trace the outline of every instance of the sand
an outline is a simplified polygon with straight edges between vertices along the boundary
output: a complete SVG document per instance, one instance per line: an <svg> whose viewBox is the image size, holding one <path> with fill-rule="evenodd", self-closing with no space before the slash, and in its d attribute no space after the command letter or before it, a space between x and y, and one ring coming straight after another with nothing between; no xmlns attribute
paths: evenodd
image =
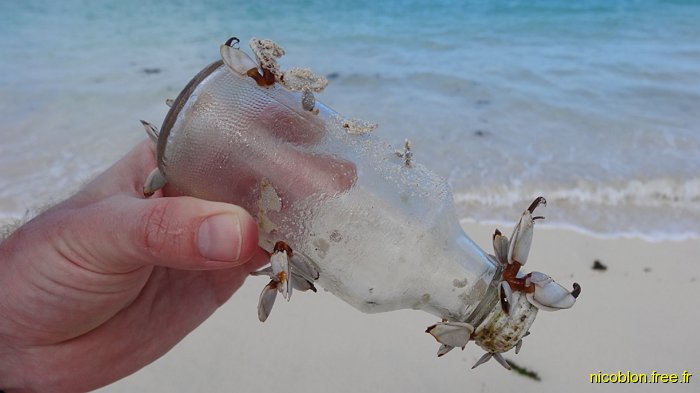
<svg viewBox="0 0 700 393"><path fill-rule="evenodd" d="M555 312L540 312L519 355L509 352L504 357L538 373L539 382L505 370L494 361L470 370L483 351L470 343L464 351L456 350L439 359L435 355L438 345L423 329L436 321L430 314L412 310L370 315L361 313L328 293L298 293L290 304L279 300L265 325L256 320L257 297L265 282L265 278L251 278L235 296L207 321L165 356L139 372L99 391L106 392L148 391L153 392L263 392L267 391L302 392L517 392L664 391L683 392L698 391L700 383L697 355L700 350L697 330L700 326L696 300L700 286L700 239L677 242L648 242L637 239L604 239L569 231L538 226L527 268L548 273L566 286L578 281L584 290L573 309ZM636 373L681 373L685 370L694 374L689 384L590 384L589 373L627 371ZM465 231L481 246L489 245L493 226L465 223ZM591 269L596 259L608 267L605 271Z"/></svg>

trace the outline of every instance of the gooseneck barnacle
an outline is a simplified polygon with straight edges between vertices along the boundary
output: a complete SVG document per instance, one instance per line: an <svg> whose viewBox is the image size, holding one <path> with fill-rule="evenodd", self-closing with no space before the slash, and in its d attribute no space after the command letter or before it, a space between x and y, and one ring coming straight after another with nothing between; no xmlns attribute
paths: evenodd
<svg viewBox="0 0 700 393"><path fill-rule="evenodd" d="M554 311L572 307L581 292L581 286L575 282L571 292L554 281L550 276L540 272L523 273L519 270L526 264L532 242L535 221L545 217L533 215L539 205L546 205L546 199L538 196L522 214L509 239L496 229L492 238L494 251L493 257L502 268L498 290L500 310L495 310L482 322L477 327L465 322L443 321L429 327L426 332L432 335L441 345L438 351L439 358L456 347L464 348L470 340L474 340L487 351L472 368L476 367L493 358L506 368L511 368L501 354L513 348L517 354L522 346L522 338L530 334L529 327L534 320L537 310Z"/></svg>

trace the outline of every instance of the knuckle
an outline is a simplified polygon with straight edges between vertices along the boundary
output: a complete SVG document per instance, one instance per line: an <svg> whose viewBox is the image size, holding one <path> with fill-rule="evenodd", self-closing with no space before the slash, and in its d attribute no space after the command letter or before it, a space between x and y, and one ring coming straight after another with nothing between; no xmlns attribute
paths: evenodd
<svg viewBox="0 0 700 393"><path fill-rule="evenodd" d="M140 228L140 242L148 254L161 254L166 250L174 246L178 247L184 230L177 221L175 212L176 206L171 200L161 199L152 205L143 216Z"/></svg>

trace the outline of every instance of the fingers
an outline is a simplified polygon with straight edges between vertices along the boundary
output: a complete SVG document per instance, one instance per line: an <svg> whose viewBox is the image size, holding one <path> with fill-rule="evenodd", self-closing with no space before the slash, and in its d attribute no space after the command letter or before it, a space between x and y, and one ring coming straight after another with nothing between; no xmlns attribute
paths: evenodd
<svg viewBox="0 0 700 393"><path fill-rule="evenodd" d="M252 129L250 133L256 136L247 142L238 143L231 149L226 145L217 144L212 146L210 151L194 154L180 155L177 167L169 169L170 181L184 193L208 199L231 203L242 206L252 212L258 211L260 194L254 194L261 189L261 180L269 181L283 202L283 208L314 195L333 195L348 190L357 181L357 170L355 164L345 159L327 154L315 153L307 149L301 149L290 143L281 143L262 130ZM201 175L193 177L194 167Z"/></svg>
<svg viewBox="0 0 700 393"><path fill-rule="evenodd" d="M357 180L356 166L350 161L328 155L313 154L296 150L292 146L285 144L277 147L274 159L270 159L265 166L254 168L257 172L257 178L264 179L273 179L278 193L285 201L292 202L304 199L313 194L326 194L331 195L347 191Z"/></svg>
<svg viewBox="0 0 700 393"><path fill-rule="evenodd" d="M257 249L257 225L249 214L242 208L224 203L210 202L188 197L139 199L120 194L91 205L64 214L62 229L56 236L59 245L65 249L64 255L72 255L76 262L91 270L109 273L116 273L130 271L144 265L155 265L179 269L202 270L234 267L246 263Z"/></svg>
<svg viewBox="0 0 700 393"><path fill-rule="evenodd" d="M323 123L314 115L309 112L304 113L293 109L298 103L292 102L289 96L285 95L276 95L277 100L269 103L261 112L259 118L255 119L255 125L272 137L278 140L301 146L311 146L320 142L325 134L325 129ZM297 98L294 94L292 97Z"/></svg>

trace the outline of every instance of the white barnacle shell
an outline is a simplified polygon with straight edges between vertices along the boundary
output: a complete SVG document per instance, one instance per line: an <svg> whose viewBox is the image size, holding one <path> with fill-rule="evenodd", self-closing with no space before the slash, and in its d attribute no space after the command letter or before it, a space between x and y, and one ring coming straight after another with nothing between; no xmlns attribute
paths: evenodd
<svg viewBox="0 0 700 393"><path fill-rule="evenodd" d="M259 298L258 309L258 317L261 322L265 322L269 315L272 309L275 302L278 289L277 288L278 283L272 279L263 289L261 293Z"/></svg>
<svg viewBox="0 0 700 393"><path fill-rule="evenodd" d="M429 327L426 332L430 334L441 344L451 347L465 347L469 341L474 330L473 326L467 323L461 322L440 322ZM445 350L443 354L449 352Z"/></svg>
<svg viewBox="0 0 700 393"><path fill-rule="evenodd" d="M534 284L541 287L547 285L553 281L551 277L546 274L539 272L534 271L530 273L526 279L526 284Z"/></svg>
<svg viewBox="0 0 700 393"><path fill-rule="evenodd" d="M551 277L543 273L537 272L532 272L530 276L526 280L528 284L533 284L535 287L535 291L526 295L529 302L539 309L547 311L554 311L562 309L566 309L572 307L576 301L576 297L568 290L554 281Z"/></svg>
<svg viewBox="0 0 700 393"><path fill-rule="evenodd" d="M225 44L220 46L220 51L223 62L229 69L240 75L247 75L247 72L253 69L257 69L257 64L246 53L239 49Z"/></svg>
<svg viewBox="0 0 700 393"><path fill-rule="evenodd" d="M316 290L313 284L319 277L319 273L317 269L308 257L304 254L296 251L290 259L291 279L294 289L302 291L312 290L316 293Z"/></svg>
<svg viewBox="0 0 700 393"><path fill-rule="evenodd" d="M507 314L510 314L511 309L513 300L512 289L509 283L503 280L500 284L500 294L501 299L505 299L506 303L505 305L501 304Z"/></svg>
<svg viewBox="0 0 700 393"><path fill-rule="evenodd" d="M437 354L438 357L441 357L450 352L455 347L444 344L442 344L439 348Z"/></svg>
<svg viewBox="0 0 700 393"><path fill-rule="evenodd" d="M313 282L319 278L319 272L315 266L311 261L312 260L302 253L297 251L291 258L291 266L293 274L298 275L303 278L309 281Z"/></svg>
<svg viewBox="0 0 700 393"><path fill-rule="evenodd" d="M493 236L493 246L496 258L498 262L505 266L508 262L509 241L507 237L503 235L499 230L496 230Z"/></svg>
<svg viewBox="0 0 700 393"><path fill-rule="evenodd" d="M526 210L522 215L518 223L515 227L510 242L510 246L508 252L508 263L519 262L522 266L526 263L532 242L534 229L534 221L530 211Z"/></svg>

